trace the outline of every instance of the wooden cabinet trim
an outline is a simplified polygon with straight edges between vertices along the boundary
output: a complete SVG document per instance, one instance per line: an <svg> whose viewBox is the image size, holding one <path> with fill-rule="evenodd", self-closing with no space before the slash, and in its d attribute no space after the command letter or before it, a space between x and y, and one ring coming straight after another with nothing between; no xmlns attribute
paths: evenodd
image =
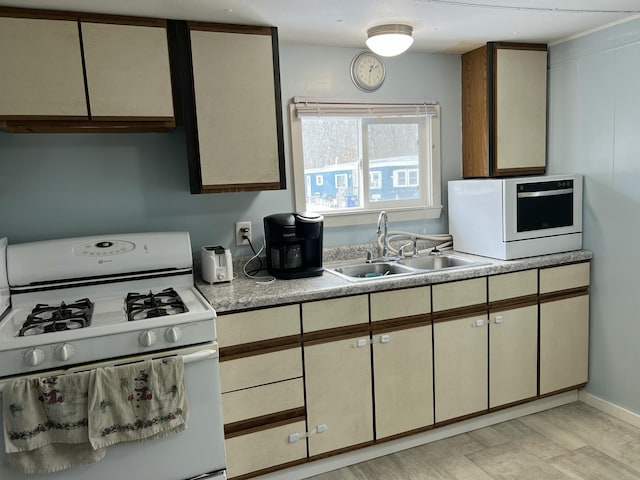
<svg viewBox="0 0 640 480"><path fill-rule="evenodd" d="M360 324L351 326L342 327L305 333L302 336L303 346L311 346L341 340L364 336L369 337L370 327L369 329L369 324Z"/></svg>
<svg viewBox="0 0 640 480"><path fill-rule="evenodd" d="M275 413L227 424L224 427L225 438L231 438L273 428L279 426L306 420L306 412L305 407L301 407Z"/></svg>
<svg viewBox="0 0 640 480"><path fill-rule="evenodd" d="M545 44L525 43L511 42L489 42L489 45L496 49L501 49L524 50L532 50L547 51L549 47Z"/></svg>
<svg viewBox="0 0 640 480"><path fill-rule="evenodd" d="M193 30L217 32L229 33L252 34L268 36L272 34L272 29L275 27L265 26L241 25L237 24L212 23L193 21L187 21L186 23L189 30Z"/></svg>
<svg viewBox="0 0 640 480"><path fill-rule="evenodd" d="M294 335L290 336L243 344L220 348L220 362L222 362L266 353L270 353L300 347L301 339L301 335Z"/></svg>
<svg viewBox="0 0 640 480"><path fill-rule="evenodd" d="M427 314L417 315L373 322L371 324L371 332L374 334L383 333L396 330L410 329L418 326L431 325L431 315Z"/></svg>
<svg viewBox="0 0 640 480"><path fill-rule="evenodd" d="M530 306L538 304L538 296L539 295L535 294L525 296L512 298L493 302L489 302L488 307L489 311L501 310L506 309L523 307Z"/></svg>
<svg viewBox="0 0 640 480"><path fill-rule="evenodd" d="M448 321L476 315L484 315L488 314L488 304L478 304L475 305L459 308L440 311L432 313L432 320L434 324L436 323Z"/></svg>
<svg viewBox="0 0 640 480"><path fill-rule="evenodd" d="M270 182L268 183L250 183L242 184L206 185L202 185L201 189L201 193L217 193L240 192L254 191L277 190L281 189L281 183Z"/></svg>
<svg viewBox="0 0 640 480"><path fill-rule="evenodd" d="M0 17L26 18L41 19L62 20L83 21L97 23L102 23L134 25L157 27L166 27L167 23L166 19L147 17L126 16L70 11L64 11L40 9L25 9L17 7L0 7Z"/></svg>
<svg viewBox="0 0 640 480"><path fill-rule="evenodd" d="M557 390L542 394L539 394L537 398L544 398L553 396L566 392L580 389L584 388L587 384L587 382L583 382L585 383L582 383L571 386Z"/></svg>
<svg viewBox="0 0 640 480"><path fill-rule="evenodd" d="M589 294L589 287L578 287L578 288L563 290L539 295L539 303L541 304L554 301L575 297L577 297Z"/></svg>

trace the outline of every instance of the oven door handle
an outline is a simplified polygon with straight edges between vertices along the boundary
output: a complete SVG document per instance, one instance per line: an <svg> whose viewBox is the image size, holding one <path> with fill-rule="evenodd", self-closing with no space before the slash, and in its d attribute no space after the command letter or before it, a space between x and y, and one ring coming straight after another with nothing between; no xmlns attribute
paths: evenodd
<svg viewBox="0 0 640 480"><path fill-rule="evenodd" d="M571 194L574 192L574 188L567 188L565 189L560 189L543 191L521 192L517 192L517 198L533 198L562 195Z"/></svg>
<svg viewBox="0 0 640 480"><path fill-rule="evenodd" d="M186 364L190 363L219 357L218 349L213 348L209 348L182 355L183 361ZM4 387L8 380L0 380L0 395L2 394ZM56 373L62 375L69 373L76 373L75 369L70 371L60 371ZM43 371L42 376L47 375L47 373ZM82 371L87 369L79 369L76 371ZM123 365L127 363L125 363L117 365ZM28 376L34 376L33 374Z"/></svg>

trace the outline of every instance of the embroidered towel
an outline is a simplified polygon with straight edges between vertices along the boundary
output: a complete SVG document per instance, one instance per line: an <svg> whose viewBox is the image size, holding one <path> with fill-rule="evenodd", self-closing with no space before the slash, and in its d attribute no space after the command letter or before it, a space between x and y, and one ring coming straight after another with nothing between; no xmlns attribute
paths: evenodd
<svg viewBox="0 0 640 480"><path fill-rule="evenodd" d="M90 376L89 371L80 373L40 378L27 378L11 380L5 386L3 394L3 415L6 458L9 465L15 469L24 473L51 473L79 465L97 462L105 456L105 449L96 450L90 445L88 435L88 388Z"/></svg>
<svg viewBox="0 0 640 480"><path fill-rule="evenodd" d="M94 448L98 449L118 443L157 438L176 433L185 429L188 415L188 406L184 384L184 365L182 357L170 357L165 359L154 360L114 367L100 368L92 372L90 388L89 410L90 414L89 429L89 439Z"/></svg>

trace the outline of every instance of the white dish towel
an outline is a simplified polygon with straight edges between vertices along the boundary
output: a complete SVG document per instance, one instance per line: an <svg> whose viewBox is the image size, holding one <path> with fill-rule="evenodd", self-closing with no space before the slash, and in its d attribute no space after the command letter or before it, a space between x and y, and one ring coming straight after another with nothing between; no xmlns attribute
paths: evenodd
<svg viewBox="0 0 640 480"><path fill-rule="evenodd" d="M105 457L106 447L118 443L156 439L185 430L188 416L188 405L184 383L184 364L181 356L161 359L113 367L100 368L86 372L41 378L14 379L6 383L3 395L3 415L6 458L9 465L22 473L50 473L80 465L94 463Z"/></svg>

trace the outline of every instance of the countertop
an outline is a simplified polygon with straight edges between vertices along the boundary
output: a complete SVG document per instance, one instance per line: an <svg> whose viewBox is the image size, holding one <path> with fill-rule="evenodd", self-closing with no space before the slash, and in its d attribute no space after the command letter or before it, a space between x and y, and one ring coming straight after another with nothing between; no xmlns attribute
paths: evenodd
<svg viewBox="0 0 640 480"><path fill-rule="evenodd" d="M235 268L234 273L237 277L231 282L210 285L203 281L199 273L195 275L197 288L219 313L273 306L402 288L420 286L524 270L542 267L559 265L589 260L593 257L592 252L585 250L576 251L505 261L450 251L446 253L487 263L483 265L450 270L435 271L398 278L392 276L357 282L350 282L325 270L321 276L290 280L277 280L267 283L263 280L254 279L246 277L241 268ZM344 259L325 263L324 267L329 267L343 263L351 263L355 261ZM259 275L267 275L263 270Z"/></svg>

